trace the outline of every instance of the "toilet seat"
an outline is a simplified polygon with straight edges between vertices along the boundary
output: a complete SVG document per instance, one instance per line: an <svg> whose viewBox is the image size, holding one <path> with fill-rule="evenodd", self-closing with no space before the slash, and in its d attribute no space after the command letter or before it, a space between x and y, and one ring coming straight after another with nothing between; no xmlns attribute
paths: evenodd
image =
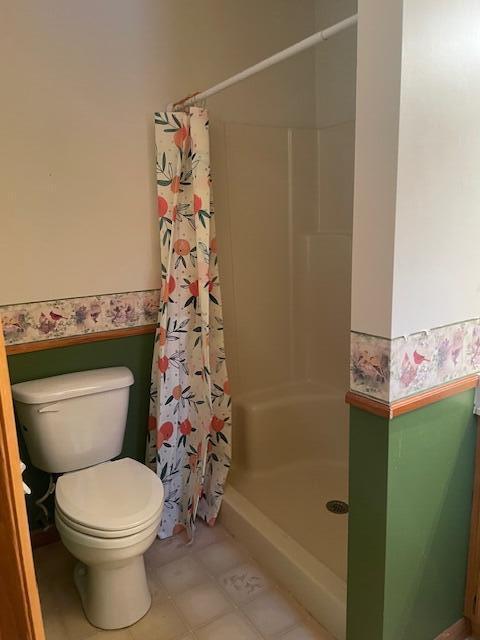
<svg viewBox="0 0 480 640"><path fill-rule="evenodd" d="M79 531L71 526L63 520L58 510L55 511L55 519L56 527L68 549L68 541L72 541L79 545L89 549L102 550L102 554L108 554L114 551L128 550L136 545L141 544L151 536L155 537L160 523L160 515L147 527L137 532L130 535L124 535L117 537L103 537L96 534L92 535Z"/></svg>
<svg viewBox="0 0 480 640"><path fill-rule="evenodd" d="M96 557L104 560L113 553L118 557L119 551L123 556L124 552L128 553L127 557L131 554L130 550L134 547L142 544L151 537L155 539L160 521L160 516L155 520L145 529L129 536L123 536L119 538L102 538L96 535L92 537L86 533L82 533L71 527L63 521L57 510L55 513L55 524L65 546L73 553L70 545L73 542L76 546L81 545L83 549L93 551L98 554L99 550L103 555Z"/></svg>
<svg viewBox="0 0 480 640"><path fill-rule="evenodd" d="M55 511L56 517L60 519L64 525L71 529L89 536L110 539L127 537L141 532L147 529L156 521L160 518L162 510L161 506L158 510L151 518L135 527L119 530L107 530L89 527L71 519L64 513L62 512L57 503Z"/></svg>
<svg viewBox="0 0 480 640"><path fill-rule="evenodd" d="M114 462L107 462L61 476L56 484L56 506L57 516L66 527L88 536L99 538L122 538L137 534L151 527L160 517L163 505L164 495L163 485L157 475L147 467L128 457Z"/></svg>

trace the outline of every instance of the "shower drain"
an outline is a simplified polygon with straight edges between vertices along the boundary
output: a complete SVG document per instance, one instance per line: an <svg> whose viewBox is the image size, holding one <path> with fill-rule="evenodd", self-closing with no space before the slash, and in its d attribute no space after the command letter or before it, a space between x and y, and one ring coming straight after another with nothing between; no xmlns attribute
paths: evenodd
<svg viewBox="0 0 480 640"><path fill-rule="evenodd" d="M349 506L346 502L338 500L331 500L326 503L327 510L335 514L346 514L349 510Z"/></svg>

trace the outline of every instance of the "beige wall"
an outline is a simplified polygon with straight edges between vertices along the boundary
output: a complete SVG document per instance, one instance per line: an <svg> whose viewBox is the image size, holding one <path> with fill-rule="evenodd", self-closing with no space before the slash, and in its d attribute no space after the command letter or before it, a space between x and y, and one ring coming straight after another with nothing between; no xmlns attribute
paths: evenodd
<svg viewBox="0 0 480 640"><path fill-rule="evenodd" d="M0 199L2 230L0 237L0 270L4 275L0 289L0 304L150 288L158 286L158 247L154 206L153 141L152 112L165 108L168 101L213 84L312 32L313 0L271 0L265 1L205 0L201 2L141 0L65 0L53 6L31 0L20 0L3 7L0 52L3 64L2 81ZM210 100L212 120L274 125L307 126L314 123L313 52L307 52Z"/></svg>

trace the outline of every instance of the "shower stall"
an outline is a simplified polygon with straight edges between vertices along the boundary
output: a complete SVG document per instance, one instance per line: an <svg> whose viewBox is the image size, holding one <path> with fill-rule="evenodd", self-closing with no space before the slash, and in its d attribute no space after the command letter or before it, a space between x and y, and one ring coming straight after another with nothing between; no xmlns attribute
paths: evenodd
<svg viewBox="0 0 480 640"><path fill-rule="evenodd" d="M234 403L233 461L221 515L227 528L239 537L338 639L344 635L346 590L347 514L329 511L325 504L330 501L348 502L348 417L344 399L349 373L350 287L354 141L354 124L352 120L320 128L287 128L236 124L212 125L212 153L218 215L217 229L222 253L221 258L226 341Z"/></svg>
<svg viewBox="0 0 480 640"><path fill-rule="evenodd" d="M275 113L270 125L267 110L252 111L249 104L247 122L230 122L221 102L209 101L212 165L223 302L225 340L233 402L233 458L220 517L227 529L241 540L272 574L338 639L345 638L348 510L348 413L344 398L349 382L350 296L355 130L356 29L348 29L297 59L297 69L309 83L313 114L301 119L294 110L281 123ZM347 0L341 8L337 3L318 2L317 28L324 28L356 11L355 1ZM274 77L265 80L273 87Z"/></svg>

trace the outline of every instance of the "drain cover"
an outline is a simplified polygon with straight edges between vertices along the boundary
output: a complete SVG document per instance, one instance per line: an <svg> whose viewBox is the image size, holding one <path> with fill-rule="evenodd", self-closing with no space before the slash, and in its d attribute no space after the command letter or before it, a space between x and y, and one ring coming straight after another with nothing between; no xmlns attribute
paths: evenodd
<svg viewBox="0 0 480 640"><path fill-rule="evenodd" d="M327 510L335 514L346 514L349 510L349 506L346 502L338 500L331 500L326 503Z"/></svg>

